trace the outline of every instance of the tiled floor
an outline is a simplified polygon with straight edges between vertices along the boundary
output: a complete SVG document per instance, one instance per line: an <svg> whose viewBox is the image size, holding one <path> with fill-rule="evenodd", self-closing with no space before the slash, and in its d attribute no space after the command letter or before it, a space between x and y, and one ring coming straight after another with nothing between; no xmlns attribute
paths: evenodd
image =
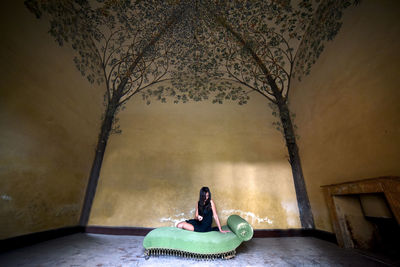
<svg viewBox="0 0 400 267"><path fill-rule="evenodd" d="M142 245L143 237L137 236L120 236L89 234L80 233L68 236L7 252L0 254L0 267L15 266L94 266L98 267L103 266L364 266L388 266L378 261L351 250L342 249L332 243L310 237L259 238L254 238L247 242L242 243L238 249L236 257L229 260L199 261L171 256L153 257L147 260L143 257L144 251Z"/></svg>

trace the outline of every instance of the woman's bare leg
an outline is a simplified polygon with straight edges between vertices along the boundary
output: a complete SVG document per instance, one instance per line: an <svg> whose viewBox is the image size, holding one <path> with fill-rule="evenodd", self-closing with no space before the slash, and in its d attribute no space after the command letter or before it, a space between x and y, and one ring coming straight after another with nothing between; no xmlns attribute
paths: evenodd
<svg viewBox="0 0 400 267"><path fill-rule="evenodd" d="M181 222L179 223L178 223L176 227L187 230L192 231L194 231L194 226L192 224L185 222Z"/></svg>

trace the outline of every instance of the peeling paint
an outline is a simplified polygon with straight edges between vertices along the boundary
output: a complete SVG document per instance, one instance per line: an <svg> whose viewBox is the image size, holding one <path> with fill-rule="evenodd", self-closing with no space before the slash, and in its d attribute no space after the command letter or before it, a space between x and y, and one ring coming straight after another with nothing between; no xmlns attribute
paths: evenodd
<svg viewBox="0 0 400 267"><path fill-rule="evenodd" d="M6 194L2 194L1 197L1 199L7 201L11 201L12 199L12 197Z"/></svg>
<svg viewBox="0 0 400 267"><path fill-rule="evenodd" d="M166 218L166 217L161 218L160 221L161 222L170 222L175 226L180 222L187 220L188 218L192 218L194 213L195 213L195 209L193 209L189 211L189 215L186 216L184 212L176 214L171 217Z"/></svg>
<svg viewBox="0 0 400 267"><path fill-rule="evenodd" d="M272 220L267 217L262 218L258 216L251 212L243 211L239 210L235 210L231 209L233 210L224 210L221 212L223 217L227 217L232 214L238 214L242 217L248 221L252 223L258 222L259 223L265 223L272 224L273 222ZM195 209L192 209L189 213L189 215L185 216L186 213L183 213L177 214L173 216L160 218L160 222L170 222L175 226L180 222L187 220L188 218L192 218L194 213L195 213Z"/></svg>
<svg viewBox="0 0 400 267"><path fill-rule="evenodd" d="M172 226L176 226L179 222L186 220L185 218L173 218L170 217L166 218L162 218L161 217L160 222L170 222L174 225Z"/></svg>
<svg viewBox="0 0 400 267"><path fill-rule="evenodd" d="M228 215L240 213L238 214L249 222L249 218L251 218L251 223L253 223L256 221L259 223L263 223L265 222L272 225L273 221L267 217L261 218L253 213L239 210L235 210L231 209L233 210L223 210L222 213L223 214L226 216Z"/></svg>
<svg viewBox="0 0 400 267"><path fill-rule="evenodd" d="M235 210L231 209L233 210L224 210L221 212L224 217L227 217L232 214L238 214L245 219L250 222L253 223L257 222L258 223L265 223L272 224L273 222L272 220L267 217L262 218L258 216L251 212L243 211L239 210ZM195 213L195 209L193 209L189 212L189 216L185 216L185 213L180 213L168 218L164 217L160 219L160 222L171 222L175 227L179 222L189 219L187 218L192 218L194 213Z"/></svg>

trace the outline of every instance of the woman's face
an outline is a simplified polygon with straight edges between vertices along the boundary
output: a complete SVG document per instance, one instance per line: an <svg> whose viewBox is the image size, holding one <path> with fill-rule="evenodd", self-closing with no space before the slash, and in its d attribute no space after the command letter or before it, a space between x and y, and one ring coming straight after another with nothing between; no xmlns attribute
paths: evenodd
<svg viewBox="0 0 400 267"><path fill-rule="evenodd" d="M206 196L205 200L206 202L209 198L209 194L210 193L206 192Z"/></svg>

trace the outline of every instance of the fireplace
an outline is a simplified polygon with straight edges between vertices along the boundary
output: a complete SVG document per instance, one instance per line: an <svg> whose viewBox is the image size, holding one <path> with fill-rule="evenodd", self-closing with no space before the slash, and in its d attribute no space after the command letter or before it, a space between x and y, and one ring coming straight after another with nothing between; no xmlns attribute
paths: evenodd
<svg viewBox="0 0 400 267"><path fill-rule="evenodd" d="M330 214L333 226L339 246L346 248L352 248L382 256L396 262L400 260L396 253L400 250L400 177L380 177L337 184L322 186Z"/></svg>

